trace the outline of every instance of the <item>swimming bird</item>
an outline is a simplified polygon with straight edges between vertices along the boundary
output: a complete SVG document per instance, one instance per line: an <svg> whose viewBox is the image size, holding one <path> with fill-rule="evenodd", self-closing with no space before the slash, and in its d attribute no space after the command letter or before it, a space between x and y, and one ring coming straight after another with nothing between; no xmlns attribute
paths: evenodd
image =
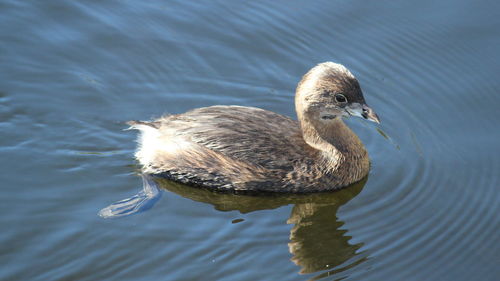
<svg viewBox="0 0 500 281"><path fill-rule="evenodd" d="M358 81L344 65L326 61L314 67L304 75L297 87L295 95L295 104L298 121L273 112L253 107L219 105L195 109L182 114L166 115L152 121L129 121L130 129L139 129L138 148L135 155L141 166L144 174L162 177L185 184L204 187L219 190L300 193L336 190L362 180L368 174L370 167L368 153L359 138L343 121L343 117L356 116L379 123L379 118L366 103Z"/></svg>

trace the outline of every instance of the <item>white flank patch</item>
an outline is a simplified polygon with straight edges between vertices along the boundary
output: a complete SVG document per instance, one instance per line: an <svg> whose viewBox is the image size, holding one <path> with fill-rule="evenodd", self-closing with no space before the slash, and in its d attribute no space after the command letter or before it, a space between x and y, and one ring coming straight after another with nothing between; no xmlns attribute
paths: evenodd
<svg viewBox="0 0 500 281"><path fill-rule="evenodd" d="M155 162L155 160L159 155L166 154L175 154L182 150L186 150L193 145L191 143L174 134L168 130L161 130L148 126L134 126L142 132L138 140L139 144L139 147L135 155L136 157L142 165L147 166Z"/></svg>

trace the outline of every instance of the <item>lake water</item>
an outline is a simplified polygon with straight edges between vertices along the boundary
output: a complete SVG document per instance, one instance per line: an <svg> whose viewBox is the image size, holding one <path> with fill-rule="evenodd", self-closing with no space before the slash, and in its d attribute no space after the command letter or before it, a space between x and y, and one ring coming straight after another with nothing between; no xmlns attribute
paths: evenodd
<svg viewBox="0 0 500 281"><path fill-rule="evenodd" d="M1 169L0 210L0 280L500 280L500 128L498 119L500 110L500 2L491 0L395 1L0 1L0 163ZM380 126L357 119L347 121L365 143L373 164L367 181L339 192L301 196L258 197L213 193L164 181L163 197L148 211L117 219L103 219L97 215L100 209L118 200L134 195L142 186L134 156L136 132L126 130L125 120L146 120L167 113L181 113L193 108L221 104L256 106L294 117L293 97L296 84L308 69L320 62L332 60L346 65L359 79L367 101L383 120Z"/></svg>

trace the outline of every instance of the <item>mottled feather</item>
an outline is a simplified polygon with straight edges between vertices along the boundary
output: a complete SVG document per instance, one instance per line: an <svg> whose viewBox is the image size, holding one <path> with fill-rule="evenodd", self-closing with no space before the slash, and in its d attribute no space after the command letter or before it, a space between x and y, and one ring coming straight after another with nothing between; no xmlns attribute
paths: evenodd
<svg viewBox="0 0 500 281"><path fill-rule="evenodd" d="M317 66L307 73L299 84L296 95L296 106L299 122L282 115L258 108L238 106L215 106L195 109L182 114L164 116L151 122L139 121L129 121L130 128L140 130L139 147L135 155L142 165L144 173L165 177L182 183L207 187L222 190L269 191L276 192L309 192L338 189L358 181L367 175L369 168L369 162L367 153L358 137L342 122L341 117L350 115L346 110L351 104L336 104L334 95L341 92L352 101L351 111L363 104L367 109L359 84L352 74L343 66L332 63L325 63Z"/></svg>

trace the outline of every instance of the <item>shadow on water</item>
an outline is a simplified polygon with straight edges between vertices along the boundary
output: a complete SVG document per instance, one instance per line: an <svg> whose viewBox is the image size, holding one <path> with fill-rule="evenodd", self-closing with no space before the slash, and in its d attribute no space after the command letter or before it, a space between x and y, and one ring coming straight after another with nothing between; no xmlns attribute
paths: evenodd
<svg viewBox="0 0 500 281"><path fill-rule="evenodd" d="M294 256L290 259L301 268L300 274L306 274L328 270L313 279L321 278L344 270L363 262L364 258L350 265L339 267L355 256L362 243L352 245L348 242L352 237L345 235L347 231L342 229L343 222L339 220L336 214L339 208L360 193L366 183L366 179L345 189L334 192L306 194L283 194L245 195L215 192L210 190L187 186L163 179L157 179L158 186L169 191L195 201L211 204L218 211L238 211L242 213L247 213L260 210L274 209L283 206L293 204L293 208L286 224L294 224L290 232L290 240L288 244L289 251Z"/></svg>

